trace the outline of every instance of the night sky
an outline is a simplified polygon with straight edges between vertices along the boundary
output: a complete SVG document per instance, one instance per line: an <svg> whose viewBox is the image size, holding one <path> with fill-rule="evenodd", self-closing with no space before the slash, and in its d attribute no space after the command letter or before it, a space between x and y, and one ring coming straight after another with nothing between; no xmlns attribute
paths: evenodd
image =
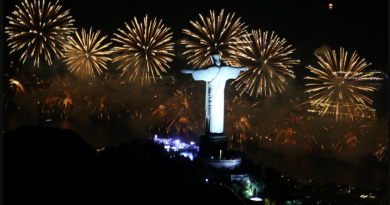
<svg viewBox="0 0 390 205"><path fill-rule="evenodd" d="M273 31L281 37L287 39L287 45L292 44L296 50L291 57L301 59L301 64L293 67L297 77L296 81L300 81L309 71L303 67L310 64L315 65L317 60L313 53L316 48L326 45L338 51L341 45L349 51L357 50L359 56L366 58L366 62L373 64L366 69L387 71L387 1L356 3L348 1L247 1L232 3L228 1L128 1L116 0L106 1L84 0L82 1L60 1L63 11L70 9L70 14L75 20L74 26L80 30L84 28L88 29L92 26L94 30L101 29L101 36L109 35L106 41L113 37L113 33L119 28L125 29L125 22L130 23L135 15L140 21L147 13L150 18L163 19L163 23L173 31L173 39L178 42L187 36L181 32L183 28L193 29L190 20L200 21L199 13L206 17L210 10L215 10L218 15L221 9L225 7L225 14L235 12L237 17L241 17L241 21L249 25L248 30L257 29L264 31ZM186 64L185 59L175 58L168 74L177 74ZM20 2L8 0L4 2L4 25L9 24L5 17L15 9L15 4ZM9 48L4 45L4 63L8 66L8 59L17 60L21 52L8 56ZM175 47L175 54L181 53L185 47L178 43ZM333 3L333 10L329 9L328 3ZM3 43L8 35L3 35ZM115 43L111 45L119 45Z"/></svg>

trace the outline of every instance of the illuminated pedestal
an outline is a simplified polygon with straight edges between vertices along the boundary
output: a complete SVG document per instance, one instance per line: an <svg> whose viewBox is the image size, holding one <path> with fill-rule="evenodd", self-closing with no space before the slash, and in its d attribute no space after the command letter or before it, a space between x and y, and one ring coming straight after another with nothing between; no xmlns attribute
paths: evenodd
<svg viewBox="0 0 390 205"><path fill-rule="evenodd" d="M238 169L241 163L241 159L233 160L226 160L212 159L200 158L200 161L209 166L213 168L220 169L224 168L224 169L229 170Z"/></svg>
<svg viewBox="0 0 390 205"><path fill-rule="evenodd" d="M230 152L238 152L236 151L227 149L228 145L228 141L226 136L220 135L214 135L211 134L207 135L202 135L200 139L199 154L199 160L208 166L213 168L231 170L239 168L241 162L241 158L232 158L233 154Z"/></svg>

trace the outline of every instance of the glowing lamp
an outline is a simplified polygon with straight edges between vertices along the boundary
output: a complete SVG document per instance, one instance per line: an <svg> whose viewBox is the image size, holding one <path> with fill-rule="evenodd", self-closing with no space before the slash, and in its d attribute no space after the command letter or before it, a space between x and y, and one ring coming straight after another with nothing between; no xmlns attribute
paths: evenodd
<svg viewBox="0 0 390 205"><path fill-rule="evenodd" d="M191 141L190 144L192 145L196 144L195 143Z"/></svg>

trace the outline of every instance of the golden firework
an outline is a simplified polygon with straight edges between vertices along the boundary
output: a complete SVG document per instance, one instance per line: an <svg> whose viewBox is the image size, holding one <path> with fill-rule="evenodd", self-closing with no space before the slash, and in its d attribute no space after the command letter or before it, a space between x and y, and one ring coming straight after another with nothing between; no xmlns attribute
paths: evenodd
<svg viewBox="0 0 390 205"><path fill-rule="evenodd" d="M319 106L323 106L320 112L322 115L327 112L330 107L334 107L335 109L336 120L338 120L340 115L339 110L342 106L346 106L350 114L350 106L359 102L366 106L366 102L372 104L372 100L364 95L359 93L358 90L367 91L373 91L377 89L367 86L358 85L354 82L363 80L370 79L373 74L369 73L361 75L361 71L370 65L365 62L365 58L359 61L360 57L358 57L356 51L352 55L350 61L347 60L348 52L344 52L344 48L340 48L340 59L338 63L335 50L332 51L332 55L327 51L324 53L325 59L320 56L315 54L320 61L319 63L322 69L318 69L311 66L310 65L306 67L313 73L318 75L318 77L305 77L304 79L314 80L318 82L304 85L307 86L315 86L315 87L304 92L317 92L309 98L311 99L317 96L317 99L311 101L312 108L318 108Z"/></svg>
<svg viewBox="0 0 390 205"><path fill-rule="evenodd" d="M307 134L304 125L305 120L303 116L297 115L290 113L290 117L285 119L281 120L281 125L277 126L274 131L276 135L275 140L276 141L281 141L283 144L288 143L295 144L298 142L297 141L301 140L300 137L304 137Z"/></svg>
<svg viewBox="0 0 390 205"><path fill-rule="evenodd" d="M375 151L375 155L378 159L380 162L383 158L385 162L386 161L388 160L388 137L386 137L378 144L378 148L376 152ZM387 131L386 135L388 133Z"/></svg>
<svg viewBox="0 0 390 205"><path fill-rule="evenodd" d="M155 83L155 75L161 76L160 71L166 72L165 67L170 68L168 64L173 59L169 56L174 56L172 52L174 43L169 43L172 38L172 33L167 32L171 29L163 25L161 20L157 23L156 17L153 21L148 22L148 17L147 15L139 25L136 16L132 22L132 27L125 23L129 33L123 30L118 29L123 35L113 33L118 38L114 38L111 40L124 44L120 47L114 47L113 51L122 53L113 59L113 62L121 61L120 66L116 69L122 69L122 73L121 76L130 69L134 71L130 76L129 81L133 80L134 81L139 72L142 73L142 77L141 85L145 79L149 84L151 76Z"/></svg>
<svg viewBox="0 0 390 205"><path fill-rule="evenodd" d="M56 80L51 83L48 94L43 101L42 108L42 113L51 114L58 113L62 119L62 117L66 117L67 113L71 110L72 107L74 107L74 103L75 99L78 94L78 91L79 87L75 85L72 85L68 78L62 78L64 79L57 78Z"/></svg>
<svg viewBox="0 0 390 205"><path fill-rule="evenodd" d="M9 81L11 82L9 83L11 88L12 89L16 92L20 93L24 93L25 91L23 85L18 81L14 79L10 79Z"/></svg>
<svg viewBox="0 0 390 205"><path fill-rule="evenodd" d="M260 103L258 102L257 102L251 105L248 105L242 101L240 97L236 96L235 97L231 102L227 100L225 100L226 113L225 118L228 125L227 127L226 125L227 131L227 133L231 135L231 139L235 135L238 139L236 140L241 142L246 140L248 132L252 129L253 125L252 120L249 113L251 108L255 107Z"/></svg>
<svg viewBox="0 0 390 205"><path fill-rule="evenodd" d="M223 17L224 9L222 9L220 14L216 19L214 11L210 11L211 17L205 20L201 14L199 14L203 24L197 22L189 21L197 30L196 33L184 28L182 32L196 39L192 40L184 40L180 43L185 45L189 49L182 54L184 55L189 54L186 60L189 60L188 64L192 63L197 69L211 64L210 56L214 53L218 53L222 60L231 65L239 66L233 58L230 57L229 53L236 51L240 39L244 34L247 26L240 22L240 18L236 19L233 23L234 13L232 15L228 14L226 18Z"/></svg>
<svg viewBox="0 0 390 205"><path fill-rule="evenodd" d="M240 73L239 77L231 83L237 83L235 87L237 90L241 89L241 93L246 92L251 95L255 92L256 96L264 94L266 97L267 93L272 96L272 92L281 92L285 90L283 85L287 84L286 80L284 76L285 75L295 78L294 72L291 69L293 64L299 64L300 61L291 59L288 55L292 53L296 49L289 49L291 45L284 47L286 40L279 37L273 32L268 40L268 31L261 33L260 29L257 31L253 29L251 35L245 35L236 52L232 53L232 56L237 59L240 65L248 68L248 70Z"/></svg>
<svg viewBox="0 0 390 205"><path fill-rule="evenodd" d="M26 0L22 4L22 8L16 5L17 10L13 11L12 13L14 17L6 16L10 21L11 26L5 28L5 33L8 33L9 37L6 41L11 41L8 45L12 48L11 53L26 47L20 59L24 63L27 57L34 57L34 67L36 63L39 68L40 55L43 53L46 61L51 65L52 63L50 51L52 51L59 58L63 56L63 54L61 50L66 40L66 36L72 33L76 29L69 27L73 25L73 20L71 16L68 16L69 10L59 14L59 12L62 6L58 5L58 1L52 5L50 1L46 6L45 1L38 0L31 4Z"/></svg>
<svg viewBox="0 0 390 205"><path fill-rule="evenodd" d="M91 109L90 113L97 116L98 120L107 121L111 120L111 119L115 113L120 119L121 117L119 111L124 108L124 104L121 101L117 100L120 94L118 92L120 89L119 84L116 84L111 78L113 77L106 74L103 81L96 80L91 83L88 83L92 86L89 89L89 94L84 98L87 103L87 106Z"/></svg>
<svg viewBox="0 0 390 205"><path fill-rule="evenodd" d="M364 145L368 146L368 143L365 138L365 134L369 134L368 133L369 122L364 118L352 118L345 121L338 122L334 130L336 133L333 135L342 137L343 139L339 140L335 143L333 145L334 148L339 150L340 151L345 147L352 147L357 145L357 143L364 141Z"/></svg>
<svg viewBox="0 0 390 205"><path fill-rule="evenodd" d="M10 68L12 68L6 73L4 73L4 81L8 81L9 83L9 87L7 86L3 88L3 92L4 92L3 96L4 108L6 109L9 104L14 104L16 100L16 99L21 100L19 94L28 94L35 91L43 81L38 78L35 74L31 74L25 75L27 74L23 72L19 72L19 68L14 68L14 64L11 60Z"/></svg>
<svg viewBox="0 0 390 205"><path fill-rule="evenodd" d="M72 73L74 70L77 74L81 69L82 77L85 74L94 76L95 74L94 69L99 75L103 73L102 68L108 70L107 66L106 61L111 61L112 59L105 56L113 53L110 50L106 51L102 50L108 47L111 43L106 44L101 46L101 42L108 36L105 36L99 39L100 30L98 30L96 34L92 32L92 27L88 35L84 29L82 29L81 34L81 38L77 31L75 32L77 37L78 41L68 35L68 44L64 47L65 53L65 62L69 65L69 69Z"/></svg>
<svg viewBox="0 0 390 205"><path fill-rule="evenodd" d="M201 103L195 101L191 98L193 93L187 94L185 88L184 92L180 90L176 90L174 97L167 100L165 105L159 105L158 108L153 111L153 115L158 115L162 120L165 125L166 123L166 129L168 133L173 125L176 129L177 133L186 133L188 136L188 131L191 131L199 126L199 120L201 119L200 110L197 106Z"/></svg>

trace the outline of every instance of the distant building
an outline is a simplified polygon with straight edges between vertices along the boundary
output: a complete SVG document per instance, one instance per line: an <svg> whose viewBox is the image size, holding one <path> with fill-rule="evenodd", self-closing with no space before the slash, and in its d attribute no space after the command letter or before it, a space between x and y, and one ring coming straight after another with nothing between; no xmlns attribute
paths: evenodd
<svg viewBox="0 0 390 205"><path fill-rule="evenodd" d="M382 81L389 78L388 77L387 74L383 73L385 72L374 70L368 70L360 72L356 76L352 78L350 77L346 77L345 79L361 80L376 81ZM339 71L336 73L341 73L341 74L345 73L349 73L346 71Z"/></svg>
<svg viewBox="0 0 390 205"><path fill-rule="evenodd" d="M345 103L340 106L338 111L341 118L343 117L347 117L352 114L353 116L367 118L373 120L377 120L377 117L376 110L366 105L355 103L357 104L349 104ZM322 110L324 106L328 106L330 104L323 104L319 104L321 105L316 108L312 108L309 106L307 107L307 111L311 113L320 113ZM335 115L336 113L336 106L332 104L331 104L329 109L328 110L324 115ZM308 103L313 103L314 101L312 100Z"/></svg>
<svg viewBox="0 0 390 205"><path fill-rule="evenodd" d="M175 82L175 78L172 76L155 76L155 77L153 80L153 77L149 77L150 83L150 84L154 84L154 80L156 84L174 84ZM133 82L133 83L137 83L137 84L143 80L144 83L147 82L148 79L146 78L138 77L137 76Z"/></svg>
<svg viewBox="0 0 390 205"><path fill-rule="evenodd" d="M249 174L232 174L231 177L231 181L240 181L244 180L249 179Z"/></svg>

